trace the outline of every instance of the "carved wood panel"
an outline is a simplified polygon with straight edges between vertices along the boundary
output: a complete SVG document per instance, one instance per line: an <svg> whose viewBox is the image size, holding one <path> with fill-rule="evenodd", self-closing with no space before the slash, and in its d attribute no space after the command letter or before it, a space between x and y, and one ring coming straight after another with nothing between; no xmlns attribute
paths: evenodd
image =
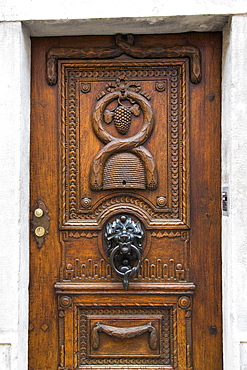
<svg viewBox="0 0 247 370"><path fill-rule="evenodd" d="M163 232L155 231L146 233L145 240L143 247L143 257L140 269L133 278L135 282L190 282L189 271L189 235L188 231L175 231L168 230ZM63 253L62 265L60 271L60 282L109 282L116 281L116 275L112 270L107 253L106 246L100 233L95 232L63 231L61 235L61 242ZM80 250L74 247L78 242L81 243L83 239L84 248Z"/></svg>
<svg viewBox="0 0 247 370"><path fill-rule="evenodd" d="M68 296L61 295L59 299L60 325L60 347L63 354L60 365L60 369L64 369L64 362L74 369L99 369L112 368L120 369L124 368L133 369L139 367L146 369L178 369L178 364L185 351L186 357L183 361L187 369L191 369L191 298L187 296L178 296L170 297L167 303L137 304L134 298L132 303L112 304L96 303L90 304L80 303L75 295L73 299ZM66 327L70 326L73 322L72 329L66 343L65 337ZM71 338L74 344L72 353L68 344ZM180 326L186 329L181 331Z"/></svg>
<svg viewBox="0 0 247 370"><path fill-rule="evenodd" d="M189 157L189 143L188 124L189 120L187 88L189 77L189 64L187 59L132 62L131 61L89 62L59 62L59 68L61 79L61 128L60 132L61 168L61 190L60 194L61 208L61 227L100 229L107 214L116 213L123 208L136 213L143 219L147 228L160 228L178 226L186 228L189 224ZM121 108L128 111L131 116L127 133L121 134L116 130L116 111ZM109 196L107 189L113 190ZM129 112L135 108L135 114ZM158 150L161 144L164 150ZM115 125L110 123L115 120Z"/></svg>

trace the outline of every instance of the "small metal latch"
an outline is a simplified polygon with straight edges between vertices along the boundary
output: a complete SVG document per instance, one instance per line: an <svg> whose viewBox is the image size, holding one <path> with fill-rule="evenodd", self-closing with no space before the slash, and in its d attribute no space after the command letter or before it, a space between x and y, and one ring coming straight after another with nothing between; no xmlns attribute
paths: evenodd
<svg viewBox="0 0 247 370"><path fill-rule="evenodd" d="M209 330L210 334L215 335L217 335L217 327L216 326L213 326L209 327Z"/></svg>
<svg viewBox="0 0 247 370"><path fill-rule="evenodd" d="M223 187L222 192L222 211L223 215L224 215L228 216L229 214L229 196L228 187Z"/></svg>
<svg viewBox="0 0 247 370"><path fill-rule="evenodd" d="M47 210L44 202L40 200L38 200L36 204L36 206L33 212L33 217L31 222L33 226L32 230L37 243L39 248L41 248L44 242L46 234L48 234L49 224L50 218L48 215L48 210Z"/></svg>

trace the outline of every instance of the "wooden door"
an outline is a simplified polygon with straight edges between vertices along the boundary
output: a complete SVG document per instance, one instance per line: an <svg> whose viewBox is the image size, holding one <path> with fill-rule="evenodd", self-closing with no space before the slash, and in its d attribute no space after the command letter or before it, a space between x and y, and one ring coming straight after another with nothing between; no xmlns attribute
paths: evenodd
<svg viewBox="0 0 247 370"><path fill-rule="evenodd" d="M30 258L30 311L29 370L121 369L222 370L221 304L220 143L220 81L221 33L201 34L189 33L180 35L149 35L64 37L32 39L32 109L31 132L31 220L32 224Z"/></svg>

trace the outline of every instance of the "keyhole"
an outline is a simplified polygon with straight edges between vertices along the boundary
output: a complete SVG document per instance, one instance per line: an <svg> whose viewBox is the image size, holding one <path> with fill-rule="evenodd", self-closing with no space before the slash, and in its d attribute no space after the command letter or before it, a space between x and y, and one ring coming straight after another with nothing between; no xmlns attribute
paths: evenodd
<svg viewBox="0 0 247 370"><path fill-rule="evenodd" d="M126 185L126 181L124 179L122 182L123 185Z"/></svg>

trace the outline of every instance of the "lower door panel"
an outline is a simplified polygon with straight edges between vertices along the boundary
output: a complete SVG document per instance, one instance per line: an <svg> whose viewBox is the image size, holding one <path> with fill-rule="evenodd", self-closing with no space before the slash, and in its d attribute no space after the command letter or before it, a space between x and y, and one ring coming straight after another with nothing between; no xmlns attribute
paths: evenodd
<svg viewBox="0 0 247 370"><path fill-rule="evenodd" d="M60 370L71 369L172 369L192 369L192 362L191 355L192 351L191 326L193 284L187 286L181 291L181 286L173 287L177 292L168 292L164 294L164 286L161 292L145 293L145 292L122 294L118 303L114 302L115 294L107 292L100 294L77 294L75 285L67 286L57 283L56 288L58 294L59 316Z"/></svg>

